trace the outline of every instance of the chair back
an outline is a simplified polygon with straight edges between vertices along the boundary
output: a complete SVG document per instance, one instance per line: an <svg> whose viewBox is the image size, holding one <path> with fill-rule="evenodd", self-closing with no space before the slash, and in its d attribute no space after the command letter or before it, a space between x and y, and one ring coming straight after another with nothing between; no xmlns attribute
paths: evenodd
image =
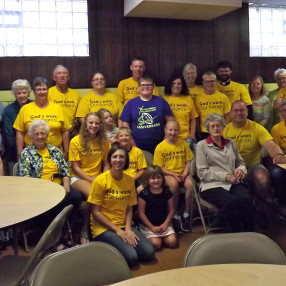
<svg viewBox="0 0 286 286"><path fill-rule="evenodd" d="M18 168L19 164L17 161L13 167L13 174L12 172L13 176L18 176Z"/></svg>
<svg viewBox="0 0 286 286"><path fill-rule="evenodd" d="M55 218L48 227L35 247L31 256L19 279L18 283L15 285L19 285L20 283L26 275L30 273L35 266L35 265L38 261L37 258L42 256L47 250L56 245L57 242L59 241L62 234L62 229L67 220L67 219L71 212L74 206L70 205L66 207L55 217Z"/></svg>
<svg viewBox="0 0 286 286"><path fill-rule="evenodd" d="M119 282L131 278L131 274L127 263L121 253L111 245L101 242L91 242L86 244L81 245L49 255L42 260L35 269L31 278L31 286L48 286L61 285L76 286L80 285L85 286L93 286L109 284Z"/></svg>
<svg viewBox="0 0 286 286"><path fill-rule="evenodd" d="M198 239L190 246L185 255L183 262L183 267L217 264L240 263L272 264L285 265L286 261L285 255L279 246L272 240L263 234L252 232L245 232L243 233L234 233L214 234L206 235Z"/></svg>

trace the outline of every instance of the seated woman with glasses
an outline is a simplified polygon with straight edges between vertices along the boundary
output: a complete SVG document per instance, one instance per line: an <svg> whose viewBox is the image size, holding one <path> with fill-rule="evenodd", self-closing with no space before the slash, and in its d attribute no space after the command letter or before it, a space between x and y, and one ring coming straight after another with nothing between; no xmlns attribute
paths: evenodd
<svg viewBox="0 0 286 286"><path fill-rule="evenodd" d="M66 197L56 209L62 209L66 206L72 204L74 208L71 217L71 226L73 230L75 229L77 216L81 201L81 194L70 187L70 176L67 164L61 151L56 147L47 143L47 139L49 134L50 128L49 124L45 121L41 119L32 121L29 127L28 132L32 140L32 144L27 147L21 152L19 161L18 172L20 176L37 178L52 181L54 177L54 182L62 184L66 192Z"/></svg>
<svg viewBox="0 0 286 286"><path fill-rule="evenodd" d="M143 77L138 81L140 96L128 101L123 110L120 118L122 122L122 127L129 127L132 132L134 142L138 148L154 153L156 147L164 138L164 130L165 124L168 120L173 119L173 114L168 103L161 97L153 95L154 83L153 79L147 77Z"/></svg>
<svg viewBox="0 0 286 286"><path fill-rule="evenodd" d="M252 197L249 189L243 181L243 179L247 171L244 161L239 153L235 143L231 140L227 139L222 136L225 125L225 120L220 114L212 113L207 116L203 126L210 134L206 139L199 142L197 146L196 162L197 168L197 174L201 181L200 192L200 196L205 200L213 204L221 210L225 216L228 222L232 232L249 231L253 231L253 214Z"/></svg>

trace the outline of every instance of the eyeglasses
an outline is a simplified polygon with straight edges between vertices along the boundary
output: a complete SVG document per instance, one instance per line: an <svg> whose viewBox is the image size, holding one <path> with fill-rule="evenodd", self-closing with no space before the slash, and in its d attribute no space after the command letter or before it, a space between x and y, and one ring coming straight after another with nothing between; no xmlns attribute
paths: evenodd
<svg viewBox="0 0 286 286"><path fill-rule="evenodd" d="M144 88L149 88L153 87L153 84L140 84L139 87Z"/></svg>
<svg viewBox="0 0 286 286"><path fill-rule="evenodd" d="M33 136L37 137L41 137L39 136L43 137L47 135L45 132L40 132L38 133L34 133Z"/></svg>
<svg viewBox="0 0 286 286"><path fill-rule="evenodd" d="M212 80L206 81L204 80L203 82L207 84L212 84L216 83L216 80Z"/></svg>
<svg viewBox="0 0 286 286"><path fill-rule="evenodd" d="M95 78L97 79L92 79L92 82L102 81L103 82L106 80L102 78Z"/></svg>

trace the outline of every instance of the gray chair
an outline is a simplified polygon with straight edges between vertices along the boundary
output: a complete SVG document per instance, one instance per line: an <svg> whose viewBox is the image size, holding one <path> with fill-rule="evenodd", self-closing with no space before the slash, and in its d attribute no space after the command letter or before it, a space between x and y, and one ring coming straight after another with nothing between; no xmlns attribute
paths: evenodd
<svg viewBox="0 0 286 286"><path fill-rule="evenodd" d="M46 253L49 250L54 247L59 240L62 234L62 229L67 220L67 219L73 208L73 206L69 205L62 210L51 223L46 230L37 244L31 256L4 256L0 261L0 286L17 286L21 284L21 282L25 281L26 285L29 285L29 278L31 273L35 267Z"/></svg>
<svg viewBox="0 0 286 286"><path fill-rule="evenodd" d="M192 205L192 209L191 213L192 217L192 222L193 222L200 219L202 223L205 234L207 234L211 231L222 229L224 227L210 227L210 219L215 218L219 212L215 205L212 204L202 199L199 193L200 183L199 179L197 175L196 163L196 159L195 157L190 161L189 173L191 177L193 186L193 203L196 202L196 205L199 213L199 217L193 217L193 211L194 205ZM210 214L204 215L203 210L202 212L202 207L204 207L208 212L209 210ZM208 220L208 224L207 225L206 220Z"/></svg>
<svg viewBox="0 0 286 286"><path fill-rule="evenodd" d="M101 242L92 242L81 245L52 254L44 258L35 269L31 277L31 286L52 286L57 285L80 286L95 286L116 283L131 278L130 270L127 263L121 253L111 245Z"/></svg>
<svg viewBox="0 0 286 286"><path fill-rule="evenodd" d="M148 151L144 150L142 150L143 153L146 160L147 166L149 166L153 164L153 160L154 158L153 154Z"/></svg>
<svg viewBox="0 0 286 286"><path fill-rule="evenodd" d="M243 233L236 233L214 234L206 235L198 239L190 246L185 255L183 262L183 267L218 264L239 263L273 264L285 265L286 261L285 255L279 246L272 240L263 234L252 232L245 232Z"/></svg>

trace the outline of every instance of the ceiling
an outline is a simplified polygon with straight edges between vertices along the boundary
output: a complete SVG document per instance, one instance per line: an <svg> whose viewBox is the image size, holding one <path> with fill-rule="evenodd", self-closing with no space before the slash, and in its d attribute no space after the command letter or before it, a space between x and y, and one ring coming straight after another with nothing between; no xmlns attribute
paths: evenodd
<svg viewBox="0 0 286 286"><path fill-rule="evenodd" d="M279 5L286 4L286 0L124 0L124 16L131 17L163 18L172 19L204 20L211 20L233 11L242 7L242 3L268 4Z"/></svg>

